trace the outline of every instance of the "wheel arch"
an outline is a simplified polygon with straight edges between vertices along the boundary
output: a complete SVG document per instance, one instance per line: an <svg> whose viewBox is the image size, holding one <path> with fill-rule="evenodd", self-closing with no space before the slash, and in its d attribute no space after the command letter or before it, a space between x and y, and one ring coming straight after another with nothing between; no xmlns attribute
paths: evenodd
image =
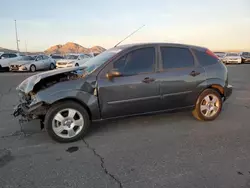
<svg viewBox="0 0 250 188"><path fill-rule="evenodd" d="M221 96L223 98L225 93L224 86L225 86L225 82L223 80L219 79L210 79L203 82L199 85L199 92L197 96L196 94L195 101L197 101L197 100L202 93L207 89L213 89L218 92Z"/></svg>
<svg viewBox="0 0 250 188"><path fill-rule="evenodd" d="M50 107L55 105L61 103L68 101L73 101L79 104L83 107L84 107L86 111L87 111L91 121L92 119L92 114L90 109L87 105L87 104L80 100L76 98L72 97L68 97L66 98L60 99L56 101L55 101L49 105Z"/></svg>
<svg viewBox="0 0 250 188"><path fill-rule="evenodd" d="M216 91L222 96L220 97L224 97L224 93L225 93L224 89L221 85L217 84L211 84L211 85L206 88L217 90Z"/></svg>

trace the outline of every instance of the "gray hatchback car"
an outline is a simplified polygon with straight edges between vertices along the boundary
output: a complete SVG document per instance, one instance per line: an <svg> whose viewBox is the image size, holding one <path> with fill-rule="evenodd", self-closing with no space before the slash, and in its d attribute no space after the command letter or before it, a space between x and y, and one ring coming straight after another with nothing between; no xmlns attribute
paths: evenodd
<svg viewBox="0 0 250 188"><path fill-rule="evenodd" d="M50 71L34 75L23 81L17 88L19 94L22 102L15 108L14 116L20 116L26 120L41 119L41 128L45 127L49 135L58 142L69 142L77 140L84 137L91 122L123 117L162 112L183 109L190 109L196 119L200 120L209 121L213 120L220 114L223 103L232 93L232 86L228 84L228 72L226 67L213 52L206 48L180 44L158 43L149 43L145 44L138 44L124 45L112 48L98 55L87 62L81 67L76 67Z"/></svg>

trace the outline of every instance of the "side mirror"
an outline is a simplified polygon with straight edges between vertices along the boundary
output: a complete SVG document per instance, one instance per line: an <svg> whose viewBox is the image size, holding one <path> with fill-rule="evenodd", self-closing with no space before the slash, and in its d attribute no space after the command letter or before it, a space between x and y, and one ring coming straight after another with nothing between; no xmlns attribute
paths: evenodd
<svg viewBox="0 0 250 188"><path fill-rule="evenodd" d="M108 73L107 71L106 77L109 79L111 79L115 77L119 77L122 76L121 72L118 71L118 69L114 69L110 70Z"/></svg>

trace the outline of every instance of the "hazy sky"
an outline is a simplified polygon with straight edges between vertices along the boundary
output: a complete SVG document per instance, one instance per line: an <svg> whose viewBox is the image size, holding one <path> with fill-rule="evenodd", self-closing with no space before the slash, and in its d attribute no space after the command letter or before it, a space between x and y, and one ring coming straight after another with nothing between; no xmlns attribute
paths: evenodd
<svg viewBox="0 0 250 188"><path fill-rule="evenodd" d="M63 44L69 41L75 42L87 47L98 45L108 48L113 46L132 31L145 24L146 26L124 43L139 42L175 42L193 44L205 46L214 50L225 49L246 49L250 50L250 0L152 0L82 0L1 0L0 23L0 46L16 50L14 22L14 18L17 20L18 32L21 50L25 50L25 41L27 41L28 51L44 50L52 45L59 44Z"/></svg>

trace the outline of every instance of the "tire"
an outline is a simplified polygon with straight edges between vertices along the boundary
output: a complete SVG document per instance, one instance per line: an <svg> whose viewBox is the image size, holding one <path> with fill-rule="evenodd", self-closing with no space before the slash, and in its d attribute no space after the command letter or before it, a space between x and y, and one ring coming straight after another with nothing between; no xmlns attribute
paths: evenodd
<svg viewBox="0 0 250 188"><path fill-rule="evenodd" d="M50 65L50 70L56 69L55 68L55 66L52 62Z"/></svg>
<svg viewBox="0 0 250 188"><path fill-rule="evenodd" d="M79 67L79 64L77 63L76 62L75 67Z"/></svg>
<svg viewBox="0 0 250 188"><path fill-rule="evenodd" d="M30 67L30 72L35 72L36 70L36 66L32 64Z"/></svg>
<svg viewBox="0 0 250 188"><path fill-rule="evenodd" d="M83 138L85 135L88 129L90 124L90 120L89 115L85 108L81 105L75 102L71 101L66 101L59 103L58 103L52 106L48 111L45 117L44 125L50 137L54 140L58 142L64 143L73 142ZM76 117L79 116L78 120L83 119L83 126L79 126L75 125L71 122L68 123L72 125L66 125L66 124L68 120L64 120L60 122L65 122L63 126L62 123L57 127L56 126L60 121L57 121L58 118L56 118L59 112L61 115L67 111L68 110L75 110L77 115L76 114L73 118L73 123ZM76 135L70 136L70 135L72 131L75 127L77 129L73 131ZM70 116L68 112L67 118L71 117ZM70 132L65 129L70 129L71 131Z"/></svg>
<svg viewBox="0 0 250 188"><path fill-rule="evenodd" d="M219 115L221 111L223 103L222 102L222 98L221 96L216 90L212 89L206 89L201 93L196 102L195 108L192 113L195 118L202 121L211 121L216 119ZM213 104L213 102L216 98L216 104L215 102L214 107L211 103L210 105L210 101L207 105L207 100L205 99L209 99ZM210 115L212 116L209 116Z"/></svg>

